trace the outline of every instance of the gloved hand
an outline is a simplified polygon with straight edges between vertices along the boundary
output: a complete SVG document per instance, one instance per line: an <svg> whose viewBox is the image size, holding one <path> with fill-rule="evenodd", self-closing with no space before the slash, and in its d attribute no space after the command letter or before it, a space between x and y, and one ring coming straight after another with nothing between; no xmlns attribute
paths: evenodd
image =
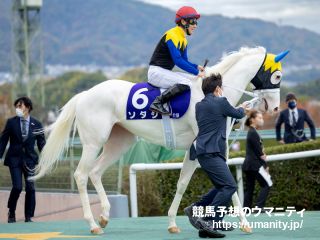
<svg viewBox="0 0 320 240"><path fill-rule="evenodd" d="M243 102L241 105L240 103L240 107L244 108L245 111L250 111L253 107L253 103L249 101L247 101Z"/></svg>

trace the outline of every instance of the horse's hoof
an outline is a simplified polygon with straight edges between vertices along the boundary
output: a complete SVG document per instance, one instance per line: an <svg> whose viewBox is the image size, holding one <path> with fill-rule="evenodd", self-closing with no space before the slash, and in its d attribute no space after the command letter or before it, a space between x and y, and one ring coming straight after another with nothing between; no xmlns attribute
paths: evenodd
<svg viewBox="0 0 320 240"><path fill-rule="evenodd" d="M96 227L98 228L91 229L91 233L94 235L100 235L104 233L102 229L100 227Z"/></svg>
<svg viewBox="0 0 320 240"><path fill-rule="evenodd" d="M100 224L101 228L105 228L106 227L108 223L108 219L107 219L101 215L100 214L99 221L99 226Z"/></svg>
<svg viewBox="0 0 320 240"><path fill-rule="evenodd" d="M180 233L181 231L178 227L174 226L175 227L169 227L168 229L169 233L174 233L175 234L176 233Z"/></svg>
<svg viewBox="0 0 320 240"><path fill-rule="evenodd" d="M249 226L243 226L239 229L242 229L240 230L246 233L252 233L252 228Z"/></svg>

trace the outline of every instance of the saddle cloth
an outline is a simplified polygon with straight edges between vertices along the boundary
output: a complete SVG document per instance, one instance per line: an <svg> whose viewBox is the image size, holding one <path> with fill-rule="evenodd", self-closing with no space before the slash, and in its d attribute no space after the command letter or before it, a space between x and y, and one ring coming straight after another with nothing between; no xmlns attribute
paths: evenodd
<svg viewBox="0 0 320 240"><path fill-rule="evenodd" d="M153 86L146 82L138 83L133 86L130 91L127 102L126 115L126 119L129 120L162 119L162 115L149 110L150 106L156 97L160 95L161 91L158 87ZM190 101L191 92L188 90L177 96L172 99L168 104L168 107L171 109L172 115L169 117L173 119L178 119L184 116L184 115L188 109Z"/></svg>

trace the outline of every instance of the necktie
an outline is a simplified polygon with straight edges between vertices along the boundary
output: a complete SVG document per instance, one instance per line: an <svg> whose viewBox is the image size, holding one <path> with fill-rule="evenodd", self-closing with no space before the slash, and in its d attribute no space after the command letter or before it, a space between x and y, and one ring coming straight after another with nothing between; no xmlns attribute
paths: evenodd
<svg viewBox="0 0 320 240"><path fill-rule="evenodd" d="M292 113L292 126L295 127L297 122L296 121L295 112L294 111L290 112Z"/></svg>
<svg viewBox="0 0 320 240"><path fill-rule="evenodd" d="M23 141L25 141L27 137L27 121L24 119L22 119L22 133Z"/></svg>

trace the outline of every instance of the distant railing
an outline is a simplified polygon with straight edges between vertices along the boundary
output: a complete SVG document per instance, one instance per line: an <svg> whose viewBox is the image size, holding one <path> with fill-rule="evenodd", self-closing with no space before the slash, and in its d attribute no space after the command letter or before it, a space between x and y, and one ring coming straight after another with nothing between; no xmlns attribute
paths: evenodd
<svg viewBox="0 0 320 240"><path fill-rule="evenodd" d="M258 130L259 134L260 135L262 139L276 139L276 134L274 129L270 129L266 130ZM238 135L237 139L239 140L243 140L246 139L247 131L241 131ZM233 139L234 137L237 133L237 131L232 131L230 134L230 135L229 139ZM305 128L305 133L309 138L310 136L310 130L309 128ZM320 128L316 128L316 136L320 136ZM281 136L283 136L284 129L282 129L281 132Z"/></svg>

